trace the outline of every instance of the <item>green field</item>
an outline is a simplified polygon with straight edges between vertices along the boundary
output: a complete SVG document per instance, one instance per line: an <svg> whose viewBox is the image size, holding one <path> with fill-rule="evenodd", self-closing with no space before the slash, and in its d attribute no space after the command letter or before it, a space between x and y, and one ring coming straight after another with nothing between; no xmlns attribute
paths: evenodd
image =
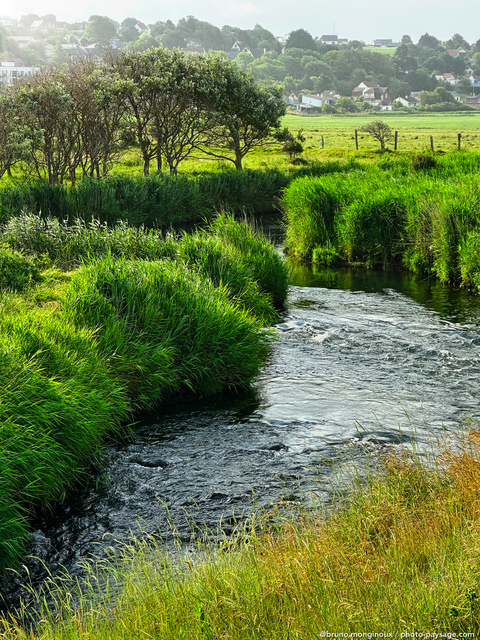
<svg viewBox="0 0 480 640"><path fill-rule="evenodd" d="M394 56L397 49L397 47L383 47L367 46L362 49L365 51L369 51L386 55Z"/></svg>
<svg viewBox="0 0 480 640"><path fill-rule="evenodd" d="M304 116L300 115L286 115L282 123L293 131L303 129L307 139L305 145L308 156L319 152L330 155L334 152L345 150L355 151L355 129L359 130L364 125L373 120L384 120L394 131L398 131L398 151L422 150L430 146L430 136L434 136L434 150L449 151L458 146L458 133L462 133L462 149L480 149L480 113L402 114L383 112L370 114ZM358 131L359 141L359 154L380 148L378 143L367 134ZM323 134L325 147L321 151L321 138ZM388 146L393 149L393 142Z"/></svg>

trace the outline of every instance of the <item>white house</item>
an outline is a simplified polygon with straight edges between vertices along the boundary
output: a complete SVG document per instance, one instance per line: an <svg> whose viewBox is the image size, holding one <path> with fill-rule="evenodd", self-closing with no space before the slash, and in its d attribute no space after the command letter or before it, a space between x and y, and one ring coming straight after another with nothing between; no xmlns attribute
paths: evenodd
<svg viewBox="0 0 480 640"><path fill-rule="evenodd" d="M16 80L33 75L39 72L39 67L29 67L23 66L23 62L17 58L2 60L0 67L0 85L12 85Z"/></svg>

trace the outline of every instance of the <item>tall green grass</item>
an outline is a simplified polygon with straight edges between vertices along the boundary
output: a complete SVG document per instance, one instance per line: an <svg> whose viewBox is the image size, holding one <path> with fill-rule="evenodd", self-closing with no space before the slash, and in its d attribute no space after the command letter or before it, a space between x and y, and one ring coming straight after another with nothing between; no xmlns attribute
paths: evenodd
<svg viewBox="0 0 480 640"><path fill-rule="evenodd" d="M478 198L480 182L476 173L479 159L460 152L446 156L432 156L433 162L411 162L381 158L378 164L345 174L295 180L285 191L283 203L287 225L286 250L302 259L328 262L334 259L350 263L403 267L418 273L434 274L444 282L462 282L469 285L473 283L471 272L476 268L472 250L467 248L467 237L480 229ZM466 263L470 257L473 261L469 267Z"/></svg>
<svg viewBox="0 0 480 640"><path fill-rule="evenodd" d="M36 290L32 283L22 298L11 290L0 299L0 521L0 570L14 565L26 546L30 509L61 498L74 481L81 479L83 465L99 451L104 435L119 427L136 409L152 409L166 397L178 393L210 394L250 385L267 355L272 334L263 328L277 316L272 302L284 302L288 273L272 245L254 233L245 223L237 223L227 216L220 216L211 230L174 240L171 236L164 240L158 232L133 229L123 226L112 229L79 223L72 227L26 215L8 223L3 239L33 256L28 264L47 259L52 264L78 268L64 277L53 270L42 273L43 281ZM278 280L269 291L273 272Z"/></svg>

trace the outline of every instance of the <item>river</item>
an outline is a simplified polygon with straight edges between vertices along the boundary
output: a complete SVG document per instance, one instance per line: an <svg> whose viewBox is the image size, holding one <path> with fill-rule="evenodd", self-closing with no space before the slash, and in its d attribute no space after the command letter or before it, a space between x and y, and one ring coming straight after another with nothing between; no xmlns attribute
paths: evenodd
<svg viewBox="0 0 480 640"><path fill-rule="evenodd" d="M371 467L373 453L386 448L415 442L419 449L477 414L480 371L480 297L467 291L443 285L434 280L386 272L310 268L293 264L288 306L276 328L277 337L270 358L251 392L205 399L183 398L174 400L153 415L140 417L130 436L109 443L99 463L89 469L90 483L48 514L39 514L30 552L36 557L26 560L27 571L3 581L0 587L5 601L15 607L20 596L29 597L21 584L28 581L37 589L48 573L65 569L74 574L81 574L84 559L107 556L110 548L128 540L131 535L159 534L170 540L176 538L188 547L194 531L231 532L236 523L254 510L285 502L319 501L327 506L346 469L356 469L361 473Z"/></svg>

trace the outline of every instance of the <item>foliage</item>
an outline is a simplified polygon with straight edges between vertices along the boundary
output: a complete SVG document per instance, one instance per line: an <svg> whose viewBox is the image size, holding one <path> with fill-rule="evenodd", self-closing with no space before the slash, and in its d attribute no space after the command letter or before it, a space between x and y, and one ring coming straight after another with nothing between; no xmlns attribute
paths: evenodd
<svg viewBox="0 0 480 640"><path fill-rule="evenodd" d="M28 297L1 297L0 324L0 570L13 566L25 548L31 508L61 499L69 486L82 477L82 467L99 449L103 438L139 407L151 409L169 395L185 390L202 395L249 385L267 355L271 334L261 327L277 318L272 303L282 304L286 295L288 272L271 244L243 224L238 224L226 216L220 216L209 231L175 241L170 237L164 240L158 233L120 227L112 230L78 222L76 226L68 229L56 221L24 218L9 226L6 239L41 259L45 253L58 265L69 255L69 266L84 260L83 266L67 276L54 275L60 287L29 290ZM0 251L0 279L13 258L17 278L32 262L7 250ZM31 267L30 280L38 273Z"/></svg>
<svg viewBox="0 0 480 640"><path fill-rule="evenodd" d="M25 289L29 284L40 281L40 273L38 268L32 260L22 254L5 248L8 244L4 243L3 249L0 245L0 290L11 289L17 291Z"/></svg>
<svg viewBox="0 0 480 640"><path fill-rule="evenodd" d="M386 142L392 139L393 135L392 129L386 122L377 120L362 126L361 131L368 133L377 140L380 144L382 150L384 150L386 146Z"/></svg>

